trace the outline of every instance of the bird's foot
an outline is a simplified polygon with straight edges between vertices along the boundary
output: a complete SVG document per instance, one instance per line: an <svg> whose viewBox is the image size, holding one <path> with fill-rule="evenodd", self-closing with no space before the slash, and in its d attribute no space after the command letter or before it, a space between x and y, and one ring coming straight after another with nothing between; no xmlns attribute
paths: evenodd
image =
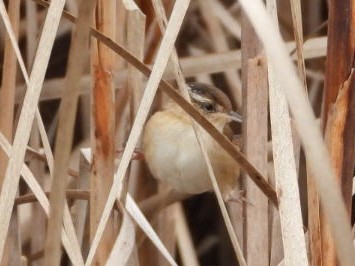
<svg viewBox="0 0 355 266"><path fill-rule="evenodd" d="M243 202L252 206L254 206L245 196L245 190L232 190L224 196L224 201L227 202L236 202L240 204L244 203Z"/></svg>
<svg viewBox="0 0 355 266"><path fill-rule="evenodd" d="M135 160L142 161L144 160L144 154L139 150L135 149L132 155L131 160ZM117 157L121 157L122 153L123 153L124 149L120 149L116 150L116 155Z"/></svg>

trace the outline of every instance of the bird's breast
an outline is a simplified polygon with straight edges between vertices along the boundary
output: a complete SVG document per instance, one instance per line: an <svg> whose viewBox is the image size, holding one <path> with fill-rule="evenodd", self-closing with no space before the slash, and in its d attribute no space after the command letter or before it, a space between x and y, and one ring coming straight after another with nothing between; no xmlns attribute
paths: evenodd
<svg viewBox="0 0 355 266"><path fill-rule="evenodd" d="M163 111L155 114L151 117L146 126L143 138L143 150L148 166L154 177L169 185L175 189L182 192L194 194L201 193L211 189L211 184L209 179L206 165L204 160L192 126L190 120L176 115L167 111ZM226 177L229 180L236 179L235 163L218 145L207 133L203 132L202 136L217 179L223 174L223 181Z"/></svg>

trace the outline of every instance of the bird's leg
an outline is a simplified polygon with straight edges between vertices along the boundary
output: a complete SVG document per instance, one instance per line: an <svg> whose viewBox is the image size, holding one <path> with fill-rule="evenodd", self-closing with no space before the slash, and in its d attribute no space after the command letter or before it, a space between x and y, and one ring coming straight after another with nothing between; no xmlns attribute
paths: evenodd
<svg viewBox="0 0 355 266"><path fill-rule="evenodd" d="M145 159L144 155L141 150L135 149L131 158L131 160L135 160L142 161ZM120 157L122 153L125 150L123 149L117 149L115 153L117 157Z"/></svg>
<svg viewBox="0 0 355 266"><path fill-rule="evenodd" d="M225 202L236 202L241 204L244 202L252 206L254 206L245 196L245 190L232 190L227 193L223 194L223 198Z"/></svg>

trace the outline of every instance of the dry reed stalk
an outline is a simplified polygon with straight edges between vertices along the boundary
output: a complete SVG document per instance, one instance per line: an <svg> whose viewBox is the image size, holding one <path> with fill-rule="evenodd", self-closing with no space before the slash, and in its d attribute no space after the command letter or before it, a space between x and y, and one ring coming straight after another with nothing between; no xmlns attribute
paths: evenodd
<svg viewBox="0 0 355 266"><path fill-rule="evenodd" d="M0 131L11 143L13 138L13 124L15 103L14 99L17 68L16 60L16 56L9 37L6 35L5 42L4 57L2 79L2 83L0 91ZM21 253L21 246L19 242L20 238L18 224L18 220L17 207L12 212L10 223L10 226L5 246L4 256L0 261L0 265L18 265ZM15 34L15 38L18 39L20 12L20 0L10 1L8 8L8 14ZM4 152L0 150L0 187L2 186L3 180L8 162L8 159Z"/></svg>
<svg viewBox="0 0 355 266"><path fill-rule="evenodd" d="M36 52L38 28L36 16L37 16L37 7L35 3L31 1L26 1L26 19L27 23L26 32L26 58L27 68L31 70L32 62ZM41 208L38 204L32 206L33 219L32 219L31 244L30 242L31 249L31 253L33 254L41 250L43 246L45 239L45 232L43 229L46 225L46 217ZM40 184L43 186L45 181L44 178L44 164L37 160L30 162L29 167ZM39 129L37 124L33 124L29 144L33 148L38 150L40 147L40 136ZM34 261L32 266L38 266L40 265L38 261Z"/></svg>
<svg viewBox="0 0 355 266"><path fill-rule="evenodd" d="M267 176L267 148L268 126L268 98L267 67L266 58L262 55L256 56L247 52L246 57L251 57L248 60L246 69L247 73L243 73L246 77L246 86L243 90L243 103L244 109L243 120L244 152L247 157L259 170L265 176ZM268 201L265 201L262 193L250 179L245 179L244 182L247 200L252 204L244 204L244 211L245 215L244 222L244 251L249 265L269 265L269 250ZM258 40L254 39L253 43L249 43L250 46L258 45ZM243 24L243 36L251 33L245 32L246 29Z"/></svg>
<svg viewBox="0 0 355 266"><path fill-rule="evenodd" d="M269 58L274 68L278 73L279 82L282 84L297 125L298 130L302 140L308 162L312 172L314 175L326 216L330 224L336 245L339 261L341 265L351 265L355 259L355 254L354 249L350 235L350 228L346 218L347 216L345 208L342 202L340 190L336 185L334 178L334 172L330 165L330 161L320 132L317 126L314 122L315 119L307 98L304 92L302 92L302 86L298 79L296 78L292 64L288 57L280 35L273 24L268 17L262 4L260 1L249 1L241 0L241 4L248 14L257 32L263 43Z"/></svg>
<svg viewBox="0 0 355 266"><path fill-rule="evenodd" d="M113 68L114 77L115 99L115 120L114 124L115 128L115 150L120 149L123 147L127 137L128 132L129 118L127 118L129 115L128 111L129 107L129 93L127 83L128 73L126 63L124 60L120 59L115 61ZM128 34L127 25L127 19L128 12L124 5L124 1L116 1L116 34L115 39L117 43L123 43L126 47L126 34ZM118 84L117 82L120 76L124 76L123 80ZM119 228L115 228L115 232L119 232ZM119 223L116 223L117 227L119 227Z"/></svg>
<svg viewBox="0 0 355 266"><path fill-rule="evenodd" d="M305 89L307 88L307 85L305 69L304 55L303 48L303 34L302 19L301 4L301 0L290 0L291 9L294 33L296 46L297 61L298 71L299 77Z"/></svg>
<svg viewBox="0 0 355 266"><path fill-rule="evenodd" d="M156 230L162 242L170 254L175 258L176 250L176 236L175 232L176 224L176 213L177 209L175 203L167 208L160 212L157 218L157 223ZM157 256L157 266L168 266L171 264L162 256ZM159 186L164 188L162 184Z"/></svg>
<svg viewBox="0 0 355 266"><path fill-rule="evenodd" d="M308 210L308 221L309 243L309 249L310 253L309 258L311 265L321 265L321 242L320 233L319 206L320 208L318 194L316 189L316 185L309 171L307 171L307 196L308 200L307 204ZM292 18L293 22L295 40L296 44L296 48L298 72L299 77L303 85L305 90L307 91L307 84L304 58L303 41L303 33L302 20L301 5L300 1L293 0L290 1L291 5ZM295 159L299 159L299 156Z"/></svg>
<svg viewBox="0 0 355 266"><path fill-rule="evenodd" d="M59 28L58 29L56 37L59 38L64 36L64 35L69 33L72 29L72 24L67 21L62 21ZM20 25L19 37L21 38L25 38L27 33L27 27L30 25L27 25L27 20L21 20ZM35 21L36 20L38 25L42 25L44 21L46 16L46 12L40 10L35 17ZM36 2L33 0L29 0L34 2Z"/></svg>
<svg viewBox="0 0 355 266"><path fill-rule="evenodd" d="M174 260L165 247L156 233L143 214L138 206L129 193L127 193L126 201L124 207L121 202L116 199L115 202L115 207L119 206L118 207L121 211L125 213L127 212L130 216L135 222L142 230L153 243L156 247L170 263L172 265L177 265ZM91 149L83 149L82 152L84 156L86 161L92 161ZM118 246L124 244L124 240L125 236L119 237L122 241L117 242ZM84 198L88 199L88 190L81 196ZM110 261L116 261L113 254L111 259L110 257ZM113 253L117 253L116 249ZM124 231L121 232L125 235Z"/></svg>
<svg viewBox="0 0 355 266"><path fill-rule="evenodd" d="M67 199L89 201L90 199L90 191L88 190L67 189L66 192L66 197ZM16 205L20 205L29 203L38 202L38 192L37 195L33 193L28 193L23 195L16 197L15 202ZM51 196L49 190L48 192L44 192L47 197L47 198Z"/></svg>
<svg viewBox="0 0 355 266"><path fill-rule="evenodd" d="M114 86L113 82L114 78L114 70L115 58L111 50L97 42L93 39L91 50L91 69L93 81L91 98L92 120L91 146L94 155L93 157L90 181L91 192L90 211L90 239L93 241L107 197L111 187L114 174L115 140L115 109ZM112 0L107 1L103 0L99 0L96 7L95 22L99 30L103 32L112 39L116 39L116 1ZM111 213L104 233L101 241L98 247L97 254L92 262L93 264L104 265L108 258L115 239L114 220L113 212Z"/></svg>
<svg viewBox="0 0 355 266"><path fill-rule="evenodd" d="M82 251L83 257L86 253L89 248L89 241L85 241L85 231L89 231L89 202L85 201L78 201L74 204L76 204L76 210L74 220L75 230L77 235L78 241ZM79 168L79 176L80 176L79 180L75 180L76 187L82 190L90 188L90 171L91 163L90 158L87 158L86 154L84 149L80 149ZM87 194L89 201L90 197L89 190ZM68 197L68 192L67 195Z"/></svg>
<svg viewBox="0 0 355 266"><path fill-rule="evenodd" d="M125 103L116 101L116 115L120 113L120 120L116 120L116 128L120 127L120 131L125 131L121 135L123 137L118 146L124 145L126 140L123 134L127 134L127 130L124 125L130 126L135 116L143 91L142 75L133 67L127 66L127 88L123 88L126 92ZM141 60L143 59L145 32L145 16L132 0L124 0L121 7L125 14L121 19L121 24L126 26L121 30L126 29L126 32L122 32L123 38L126 42L128 50ZM133 255L135 250L137 249L135 241L136 235L136 230L132 220L127 212L123 212L122 225L119 233L112 250L108 262L109 265L131 265L136 262L137 258ZM134 195L144 193L144 187L139 183L141 171L141 163L134 160L131 164L128 190L134 193ZM123 114L125 110L129 109L129 113L124 120ZM117 100L122 100L123 97L117 98Z"/></svg>
<svg viewBox="0 0 355 266"><path fill-rule="evenodd" d="M35 55L36 43L37 45L38 24L36 19L37 11L37 4L32 1L26 1L26 56L27 68L30 69Z"/></svg>
<svg viewBox="0 0 355 266"><path fill-rule="evenodd" d="M9 161L6 171L0 197L0 211L5 214L1 216L0 221L2 228L0 232L0 258L2 257L3 253L4 244L10 221L11 212L16 194L25 152L29 138L31 128L40 92L40 89L44 79L45 71L47 67L50 53L58 26L64 4L65 1L57 0L49 7L45 23L44 22L43 32L41 36L31 75L29 81L28 90L25 96L23 107L21 112L17 129L14 140L13 151L14 151ZM4 3L1 2L2 5L0 9L4 11Z"/></svg>
<svg viewBox="0 0 355 266"><path fill-rule="evenodd" d="M352 195L351 190L353 179L354 160L355 156L354 148L355 120L354 108L355 100L354 91L355 86L354 69L355 65L354 61L355 41L355 5L354 1L339 1L341 2L329 1L328 41L327 60L325 75L325 86L323 108L323 125L332 162L336 174L335 176L337 183L341 187L343 198L349 216L351 212ZM336 254L336 247L329 229L328 222L323 214L321 220L322 248L322 261L324 265L335 265L339 254ZM343 29L339 31L339 26ZM350 15L348 10L351 10Z"/></svg>
<svg viewBox="0 0 355 266"><path fill-rule="evenodd" d="M14 98L15 94L16 72L16 55L9 36L5 36L5 41L4 58L2 76L2 81L0 93L0 130L3 135L11 142L13 137L13 129L14 109L15 105ZM19 24L19 16L20 2L16 0L10 3L8 7L8 14L10 22L13 27L14 36L17 43ZM0 188L3 181L3 178L5 173L8 160L6 154L2 151L0 151Z"/></svg>
<svg viewBox="0 0 355 266"><path fill-rule="evenodd" d="M183 71L184 77L192 77L201 74L209 74L222 72L231 69L241 69L241 52L239 49L218 53L211 53L203 55L184 57L179 60ZM318 38L313 38L306 41L304 47L304 55L305 59L312 59L322 57L324 57L326 53L326 37L316 37ZM54 78L45 81L41 92L40 101L43 101L61 98L64 78ZM80 82L81 88L80 94L83 95L89 94L91 85L91 79L90 75L83 75ZM116 74L115 84L115 88L122 88L127 76L127 71L123 70L114 74ZM16 87L16 103L19 103L23 98L25 91L23 88L23 84ZM163 77L168 80L173 79L173 71L171 67L167 66ZM288 42L287 45L290 51L294 50L295 44L294 42Z"/></svg>
<svg viewBox="0 0 355 266"><path fill-rule="evenodd" d="M283 94L281 85L277 81L273 66L269 64L268 72L269 76L269 92L270 114L273 149L273 155L275 174L276 187L278 192L279 204L279 211L283 244L284 256L284 263L287 265L308 265L307 250L306 250L299 194L297 172L295 161L294 146L292 139L291 119L290 119L285 95ZM275 1L268 1L269 14L277 21L277 9Z"/></svg>
<svg viewBox="0 0 355 266"><path fill-rule="evenodd" d="M353 76L355 76L352 70L352 73L347 81L343 85L339 92L338 96L335 103L331 107L328 114L328 120L326 124L325 135L325 140L327 145L338 182L341 183L340 179L342 175L342 168L344 144L343 136L346 123L346 118L348 114L349 99L350 91L350 83L354 80ZM322 218L321 222L322 244L322 250L323 254L322 259L324 265L336 265L336 255L333 241L330 232L329 227L325 218L321 216ZM327 254L324 252L327 251Z"/></svg>
<svg viewBox="0 0 355 266"><path fill-rule="evenodd" d="M141 61L147 62L151 62L150 58L152 53L152 50L154 50L153 54L154 53L155 53L157 49L156 43L158 38L160 37L161 39L159 28L158 28L156 20L153 20L149 25L147 22L146 40L144 52L145 58L147 60L143 60Z"/></svg>
<svg viewBox="0 0 355 266"><path fill-rule="evenodd" d="M211 1L213 9L212 10L214 14L220 21L220 22L224 27L226 31L227 31L234 37L238 40L241 40L241 26L240 24L223 5L219 1L215 0Z"/></svg>
<svg viewBox="0 0 355 266"><path fill-rule="evenodd" d="M26 85L28 88L29 82L29 78L19 47L16 41L15 35L13 33L10 22L6 14L5 7L2 5L0 9L1 14L4 20L5 25L7 30L16 54L19 65L25 80ZM38 107L36 111L35 110L35 115L39 130L43 146L48 163L50 167L53 166L53 156L45 129ZM24 97L25 99L25 94L23 94L23 96L20 101L21 103ZM18 109L22 110L22 105L20 105ZM16 119L14 120L18 120L20 119ZM50 169L51 171L54 169ZM3 4L3 2L0 3ZM43 86L43 81L42 84Z"/></svg>
<svg viewBox="0 0 355 266"><path fill-rule="evenodd" d="M257 168L265 174L267 173L267 115L265 118L265 110L267 114L267 101L268 93L266 68L264 56L261 53L261 44L252 26L244 14L242 24L242 66L243 98L243 116L245 116L245 123L243 120L243 136L246 155L259 166ZM257 191L252 183L247 178L245 181L246 196L256 207L244 204L245 221L244 226L244 251L248 257L248 262L252 265L261 265L270 262L268 246L269 239L268 238L268 207L267 202L263 201L261 196ZM260 248L255 248L256 244Z"/></svg>
<svg viewBox="0 0 355 266"><path fill-rule="evenodd" d="M120 38L122 43L134 51L138 51L142 50L141 60L143 60L144 55L146 18L144 13L140 9L136 10L135 9L131 12L124 7L124 3L122 1L119 7L118 15L125 13L119 19L121 20L121 24L125 26L121 28L122 33ZM116 129L120 130L116 132L116 136L121 130L121 137L119 137L119 143L115 143L117 148L123 150L128 137L135 116L132 112L134 111L134 105L132 105L132 100L129 88L127 64L122 58L119 59L122 64L120 73L127 73L125 82L126 106L125 110L121 114L121 126L116 124ZM146 193L150 194L150 190L142 181L146 178L143 176L144 172L144 168L141 168L143 161L139 160L134 160L133 157L127 173L127 181L125 185L125 191L134 193L133 197L135 198L137 194L138 188L140 189L139 196L144 198ZM143 250L145 250L142 246L138 246L137 241L135 240L128 258L127 265L138 266L142 265L141 256L145 257ZM136 72L137 78L135 81L138 87L134 94L142 96L145 82L144 84L141 76ZM131 39L130 48L128 46L128 42L129 34ZM118 107L118 96L116 99L116 107ZM128 30L129 25L130 23L130 28L134 27L134 30ZM140 147L138 142L136 150L140 151L138 147ZM138 236L136 234L133 236L137 239ZM156 251L155 247L151 245L155 252ZM137 38L135 43L133 44L135 38ZM137 232L137 228L135 228L135 233ZM141 36L137 37L140 32ZM117 38L117 42L119 42L119 38ZM138 14L141 14L138 19ZM136 107L137 109L140 103ZM150 253L145 253L149 255Z"/></svg>
<svg viewBox="0 0 355 266"><path fill-rule="evenodd" d="M301 8L301 4L300 0L290 0L291 9L293 25L294 35L296 46L296 60L298 68L298 75L303 85L306 92L308 93L305 66L305 61L303 49L303 44L304 42L303 37L302 14ZM291 124L293 143L294 154L297 172L297 176L299 172L300 151L301 143L294 124L291 119ZM305 188L300 189L306 189Z"/></svg>
<svg viewBox="0 0 355 266"><path fill-rule="evenodd" d="M199 0L198 2L201 13L208 30L209 36L212 42L212 49L218 52L223 52L229 50L227 40L220 23L215 16L210 15L214 13L213 11L215 3L215 0ZM242 101L241 92L241 82L238 74L236 69L233 69L225 71L225 75L227 82L229 91L232 96L232 102L238 109L241 108L241 99Z"/></svg>
<svg viewBox="0 0 355 266"><path fill-rule="evenodd" d="M15 38L11 28L11 25L5 11L4 7L0 5L0 10L2 14L1 14L3 18L8 32L14 48L24 77L27 85L29 82L29 78L26 70L24 64L24 62L20 53L19 48L15 40ZM80 252L75 245L75 234L71 221L68 208L66 206L66 210L64 222L68 231L68 237L70 238L70 242L68 241L65 243L71 243L71 248L66 250L69 250L69 255L74 255L69 257L74 261L77 261L81 257ZM48 140L44 127L38 108L35 113L37 120L39 131L41 136L45 154L47 158L49 168L51 173L53 172L53 157ZM32 184L28 183L30 189Z"/></svg>
<svg viewBox="0 0 355 266"><path fill-rule="evenodd" d="M75 0L68 0L66 4L68 11L74 14L76 14L77 17L79 10L79 6L77 1Z"/></svg>
<svg viewBox="0 0 355 266"><path fill-rule="evenodd" d="M242 128L242 134L243 142L246 147L250 145L253 146L254 139L247 136L250 131L248 122L249 114L252 108L249 104L253 102L252 98L248 99L248 91L249 59L253 58L259 55L260 51L260 44L251 25L245 15L242 14L241 22L242 26L242 33L243 37L241 40L241 58L242 80L242 99L243 103L242 108L243 121ZM246 217L246 208L248 208L244 203L241 208L233 209L233 215L240 219L235 219L235 225L233 226L240 228L242 235L243 250L245 255L249 257L247 249L253 250L251 246L256 240L252 238L248 243L247 237L250 232L247 228L253 224L251 220L252 217ZM252 184L245 179L250 177L245 173L242 172L240 187L240 189L248 190L252 193ZM253 210L249 207L252 215ZM251 88L251 90L255 90L257 88ZM265 91L263 87L262 89L263 93ZM260 226L261 221L258 221ZM246 219L250 221L243 221ZM255 83L251 85L257 85ZM255 258L256 261L259 258Z"/></svg>
<svg viewBox="0 0 355 266"><path fill-rule="evenodd" d="M144 232L147 236L161 253L166 259L170 264L170 265L177 266L176 262L174 260L162 242L149 223L140 210L138 206L130 195L131 194L127 193L125 208L130 215Z"/></svg>
<svg viewBox="0 0 355 266"><path fill-rule="evenodd" d="M124 2L127 13L127 30L126 37L127 47L130 52L140 60L143 60L144 52L145 30L146 18L144 14L132 0L126 0ZM143 82L143 75L132 66L130 65L126 67L128 72L127 83L127 87L129 92L130 114L130 123L132 124L142 98L144 85ZM141 162L132 162L129 183L129 191L136 199L141 200L145 192L144 184L142 182L142 166ZM140 143L138 143L137 148L140 149Z"/></svg>
<svg viewBox="0 0 355 266"><path fill-rule="evenodd" d="M322 248L320 220L320 203L317 189L316 184L314 178L310 173L310 169L307 169L307 190L308 200L307 204L308 210L308 225L309 239L310 261L310 265L315 266L322 265Z"/></svg>
<svg viewBox="0 0 355 266"><path fill-rule="evenodd" d="M36 253L38 251L42 249L43 243L45 239L45 232L43 229L46 225L46 218L39 205L33 205L32 207L33 217L32 221L33 223L33 227L31 239L31 247L32 253ZM34 175L37 179L39 183L40 183L42 187L45 183L44 174L45 176L45 170L43 162L39 161L40 160L30 161L29 166ZM30 140L29 141L29 145L36 150L40 149L40 145L41 138L37 123L34 123L31 132ZM34 262L34 266L39 265Z"/></svg>
<svg viewBox="0 0 355 266"><path fill-rule="evenodd" d="M110 253L110 255L105 265L116 266L123 266L127 265L135 245L136 234L135 229L135 225L133 224L133 220L125 210L123 213L121 228L118 236Z"/></svg>
<svg viewBox="0 0 355 266"><path fill-rule="evenodd" d="M305 17L307 17L307 22L305 25L305 31L308 32L311 30L312 30L318 26L322 21L322 12L323 4L321 0L313 0L315 1L310 1L304 2L304 4L305 8L303 9L307 12L304 13Z"/></svg>
<svg viewBox="0 0 355 266"><path fill-rule="evenodd" d="M270 240L270 266L275 266L277 265L283 260L284 256L281 228L280 220L280 216L278 210L270 208L270 224L269 222L270 237L269 242ZM274 166L273 162L268 162L268 172L269 180L271 184L275 185L275 175Z"/></svg>
<svg viewBox="0 0 355 266"><path fill-rule="evenodd" d="M147 42L145 43L144 58L143 62L150 64L153 62L156 56L162 36L155 18L154 14L154 10L151 1L137 0L136 2L137 4L146 16L147 34ZM166 7L171 11L174 4L174 1L167 0L163 0Z"/></svg>
<svg viewBox="0 0 355 266"><path fill-rule="evenodd" d="M33 14L32 21L28 21L27 18L20 21L19 36L21 38L27 37L27 29L28 29L30 25L34 25L33 22L34 20L35 22L35 24L39 25L43 23L45 19L46 15L46 12L44 11L40 11ZM32 4L36 4L32 1L28 1L31 2ZM27 6L27 1L26 4ZM59 32L59 29L58 30ZM33 61L33 58L32 59Z"/></svg>
<svg viewBox="0 0 355 266"><path fill-rule="evenodd" d="M296 45L295 52L291 53L296 55L296 60L298 68L298 75L303 85L306 92L308 93L306 75L305 66L305 62L303 48L303 44L304 42L303 37L302 14L301 8L301 4L300 0L290 0L291 9L293 26L294 36L295 41ZM293 143L293 147L296 167L297 172L297 176L299 176L299 171L300 155L301 145L299 137L296 130L295 125L291 118L291 126ZM305 191L306 187L302 187L302 184L300 184L300 189Z"/></svg>
<svg viewBox="0 0 355 266"><path fill-rule="evenodd" d="M196 74L195 79L196 77L196 81L205 83L209 84L213 84L213 82L212 77L208 74L203 73L201 74ZM194 57L198 56L202 56L206 54L205 51L199 48L192 46L190 46L189 49L189 53ZM181 60L180 63L181 65Z"/></svg>
<svg viewBox="0 0 355 266"><path fill-rule="evenodd" d="M181 58L180 63L185 77L190 77L202 73L217 73L226 71L231 69L235 69L237 70L241 68L241 52L239 49L237 50L226 51L222 52L210 53L202 56ZM327 41L326 37L318 37L307 40L304 45L304 55L305 59L311 59L320 57L324 57L326 53L326 43ZM164 79L173 79L173 74L172 69L168 67L164 74ZM294 50L295 46L295 42L288 42L287 46L290 52ZM293 58L297 58L295 55Z"/></svg>
<svg viewBox="0 0 355 266"><path fill-rule="evenodd" d="M47 198L41 187L36 180L29 168L24 164L21 170L21 174L28 186L31 190L45 212L48 217L49 215L49 210L50 206ZM74 248L73 248L72 244L69 239L68 235L64 229L62 229L62 238L63 244L66 250L69 257L74 264L80 265L80 260L78 254ZM11 154L13 149L4 136L0 133L0 145L7 155Z"/></svg>
<svg viewBox="0 0 355 266"><path fill-rule="evenodd" d="M170 19L168 24L166 33L163 38L160 48L158 52L156 61L154 65L143 96L143 99L138 109L136 118L133 125L131 132L126 144L126 147L123 153L120 164L116 172L111 189L98 226L86 263L86 265L90 265L97 248L98 243L101 237L112 208L114 202L117 197L120 198L122 191L122 183L129 163L143 127L143 125L147 117L149 109L161 79L171 51L181 25L189 3L189 1L187 0L176 2Z"/></svg>
<svg viewBox="0 0 355 266"><path fill-rule="evenodd" d="M168 208L160 213L157 218L157 229L161 238L163 242L167 247L170 254L175 254L175 250L176 236L174 232L175 230L175 221L176 209L174 205L173 205ZM168 65L172 65L173 70L175 78L178 84L180 90L184 97L189 97L186 90L186 86L185 81L180 69L178 59L176 48L173 48ZM153 0L152 2L155 14L156 19L158 23L161 33L164 35L166 31L166 26L168 22L165 12L163 4L161 0ZM159 257L157 259L157 265L162 266L168 265L167 262ZM158 191L164 191L164 185L158 185Z"/></svg>
<svg viewBox="0 0 355 266"><path fill-rule="evenodd" d="M315 77L316 78L312 78L311 84L309 86L309 98L312 105L313 106L317 106L318 102L317 101L319 97L322 93L323 91L321 87L323 80Z"/></svg>
<svg viewBox="0 0 355 266"><path fill-rule="evenodd" d="M41 92L40 101L46 101L58 99L62 98L62 92L65 78L54 78L45 81ZM90 74L83 74L79 82L80 86L80 95L88 95L90 92L90 88L92 84L92 79ZM121 88L127 75L125 71L122 73L118 73L115 82L115 88ZM16 103L20 103L22 101L25 91L23 88L23 84L17 86L16 99Z"/></svg>
<svg viewBox="0 0 355 266"><path fill-rule="evenodd" d="M269 71L269 93L271 126L273 142L274 165L275 169L276 187L278 192L280 217L283 243L284 248L285 260L286 265L308 265L307 255L303 230L303 226L300 202L297 178L297 173L293 149L292 138L291 122L288 111L286 100L276 79L275 75L270 66Z"/></svg>
<svg viewBox="0 0 355 266"><path fill-rule="evenodd" d="M63 216L65 201L65 189L67 185L67 171L69 164L72 147L74 123L76 114L79 91L78 81L83 71L86 53L85 52L89 39L89 32L92 16L96 1L84 1L80 6L77 28L74 32L71 47L69 53L69 57L66 76L65 87L66 91L62 99L59 111L59 118L55 149L53 180L51 188L52 193L50 198L51 206L51 214L48 223L47 233L44 257L44 265L60 265L61 251L60 238ZM83 265L85 261L81 260L79 264ZM77 244L77 238L74 243Z"/></svg>
<svg viewBox="0 0 355 266"><path fill-rule="evenodd" d="M132 253L131 251L130 257L127 263L127 265L136 266L140 266L141 264L139 258L139 254L138 250L139 251L136 245L133 248Z"/></svg>
<svg viewBox="0 0 355 266"><path fill-rule="evenodd" d="M320 215L320 205L318 193L314 179L311 175L309 170L307 170L307 194L308 202L307 200L308 220L309 246L309 253L310 264L313 266L317 266L322 264L321 238ZM313 82L309 89L309 97L311 104L315 106L318 89L316 89L320 87L320 81L325 78L313 77L312 76Z"/></svg>
<svg viewBox="0 0 355 266"><path fill-rule="evenodd" d="M177 240L177 245L179 249L182 262L182 265L187 266L199 266L198 258L196 252L192 239L191 233L188 227L187 221L184 212L183 207L181 203L177 203L176 223L175 232Z"/></svg>

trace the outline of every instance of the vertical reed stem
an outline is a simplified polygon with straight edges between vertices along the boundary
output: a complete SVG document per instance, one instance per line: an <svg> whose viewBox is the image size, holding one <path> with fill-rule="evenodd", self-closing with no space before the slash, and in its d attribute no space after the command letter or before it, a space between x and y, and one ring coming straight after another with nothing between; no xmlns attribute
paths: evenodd
<svg viewBox="0 0 355 266"><path fill-rule="evenodd" d="M100 43L93 41L92 50L92 76L93 80L92 101L92 118L93 126L92 139L93 161L91 176L91 187L90 216L90 236L94 237L104 207L112 184L114 173L114 159L115 149L114 132L115 128L114 123L115 119L114 96L114 54L106 47ZM115 40L116 34L116 0L99 0L97 3L95 20L96 19L96 28ZM108 258L115 239L114 228L114 218L112 214L108 221L93 263L95 265L104 265Z"/></svg>

